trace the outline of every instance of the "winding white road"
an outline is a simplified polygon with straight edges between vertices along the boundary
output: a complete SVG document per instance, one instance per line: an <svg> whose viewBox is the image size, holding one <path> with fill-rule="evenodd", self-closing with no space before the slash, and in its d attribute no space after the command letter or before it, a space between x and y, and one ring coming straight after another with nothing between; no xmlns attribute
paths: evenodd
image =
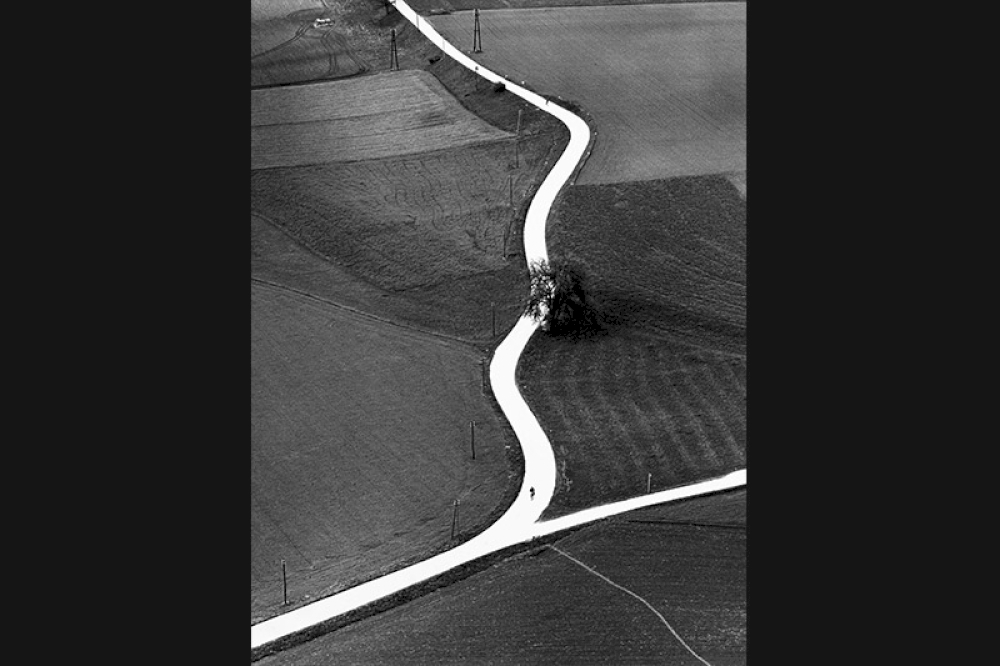
<svg viewBox="0 0 1000 666"><path fill-rule="evenodd" d="M251 627L251 650L258 648L437 576L449 570L517 543L646 506L746 485L746 470L740 470L718 478L590 509L556 519L540 522L539 518L551 500L557 478L554 454L549 441L521 394L516 382L516 367L521 354L538 325L531 317L521 318L496 351L490 365L490 380L495 397L518 438L525 460L525 474L519 494L506 513L495 523L476 537L452 549L424 561L257 624ZM553 201L587 150L591 134L586 123L568 110L484 68L449 43L422 17L401 0L395 0L395 7L428 38L452 58L492 82L503 81L507 90L560 119L569 129L571 136L568 146L540 186L529 207L524 227L525 256L528 263L548 258L545 240L546 221ZM529 491L532 487L536 490L533 499Z"/></svg>

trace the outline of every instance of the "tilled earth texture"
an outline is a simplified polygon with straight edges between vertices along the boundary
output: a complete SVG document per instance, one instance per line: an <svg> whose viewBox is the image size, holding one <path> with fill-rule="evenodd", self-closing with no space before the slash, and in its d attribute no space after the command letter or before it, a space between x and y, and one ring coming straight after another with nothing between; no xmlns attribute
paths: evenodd
<svg viewBox="0 0 1000 666"><path fill-rule="evenodd" d="M511 137L465 110L431 73L415 70L377 74L345 81L251 91L251 170L331 162L347 162L439 150Z"/></svg>
<svg viewBox="0 0 1000 666"><path fill-rule="evenodd" d="M658 664L735 666L747 663L745 491L628 514L583 528L551 545L532 550L411 602L257 662L264 666L299 666L322 663L380 664L564 664L571 666L598 664ZM682 645L671 628L697 656Z"/></svg>
<svg viewBox="0 0 1000 666"><path fill-rule="evenodd" d="M549 232L550 253L576 258L588 277L588 289L602 320L601 332L578 339L534 335L518 370L522 389L555 448L559 473L556 493L546 515L551 516L723 474L746 466L746 203L734 186L721 175L570 188L557 207Z"/></svg>

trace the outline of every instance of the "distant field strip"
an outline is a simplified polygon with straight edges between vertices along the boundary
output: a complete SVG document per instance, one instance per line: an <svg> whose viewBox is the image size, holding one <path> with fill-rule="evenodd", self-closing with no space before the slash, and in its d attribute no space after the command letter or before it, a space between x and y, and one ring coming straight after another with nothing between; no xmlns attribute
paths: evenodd
<svg viewBox="0 0 1000 666"><path fill-rule="evenodd" d="M483 52L475 58L491 69L539 91L577 101L593 116L597 132L596 145L577 182L581 184L610 183L746 170L746 3L712 3L545 9L493 10L481 12ZM428 18L449 41L463 45L471 40L472 13L462 12Z"/></svg>
<svg viewBox="0 0 1000 666"><path fill-rule="evenodd" d="M511 135L495 128L462 107L434 76L424 71L409 70L325 83L251 91L251 170L287 166L372 159L430 151L506 138Z"/></svg>
<svg viewBox="0 0 1000 666"><path fill-rule="evenodd" d="M565 552L556 546L550 544L550 548L558 553L614 587L626 593L640 601L651 611L655 614L682 646L696 658L707 666L712 666L693 650L674 629L662 614L653 606L641 596L622 586Z"/></svg>

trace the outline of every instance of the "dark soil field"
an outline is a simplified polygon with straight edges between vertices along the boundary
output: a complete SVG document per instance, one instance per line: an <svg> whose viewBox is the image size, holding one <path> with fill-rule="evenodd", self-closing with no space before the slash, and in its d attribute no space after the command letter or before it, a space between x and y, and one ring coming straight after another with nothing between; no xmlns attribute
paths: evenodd
<svg viewBox="0 0 1000 666"><path fill-rule="evenodd" d="M557 156L553 135L540 135L521 141L520 169L508 168L513 156L509 144L493 142L472 147L375 160L251 172L251 208L254 215L280 229L372 290L375 299L353 300L354 307L484 345L494 338L493 314L496 310L496 335L512 327L528 287L520 235L529 194ZM256 247L266 242L254 233L251 241ZM510 205L512 185L514 206Z"/></svg>
<svg viewBox="0 0 1000 666"><path fill-rule="evenodd" d="M461 533L478 532L496 519L516 492L518 469L508 461L508 447L518 447L504 420L482 396L479 353L465 345L396 326L285 288L251 280L251 621L258 620L279 611L282 600L280 559L287 561L290 600L296 604L329 594L442 550L449 544L453 499L461 500ZM476 420L476 461L470 457L470 421Z"/></svg>
<svg viewBox="0 0 1000 666"><path fill-rule="evenodd" d="M597 574L634 593L651 605L694 652L714 666L746 664L746 569L745 492L741 491L636 512L583 528L549 545L507 560L483 572L406 604L258 662L263 666L332 663L371 664L652 664L701 664L648 607Z"/></svg>
<svg viewBox="0 0 1000 666"><path fill-rule="evenodd" d="M733 185L720 175L570 188L558 204L549 225L548 241L551 254L575 257L589 277L589 290L603 319L603 331L585 339L566 339L537 334L530 342L518 371L525 396L548 434L557 456L559 479L548 517L644 493L651 473L652 490L665 489L746 467L746 204Z"/></svg>

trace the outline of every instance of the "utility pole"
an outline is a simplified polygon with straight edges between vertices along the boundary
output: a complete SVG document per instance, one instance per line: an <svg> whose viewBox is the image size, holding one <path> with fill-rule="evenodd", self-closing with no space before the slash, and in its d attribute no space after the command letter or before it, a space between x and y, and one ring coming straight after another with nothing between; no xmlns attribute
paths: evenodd
<svg viewBox="0 0 1000 666"><path fill-rule="evenodd" d="M647 482L647 494L649 494L651 490L651 473L648 473Z"/></svg>
<svg viewBox="0 0 1000 666"><path fill-rule="evenodd" d="M396 37L396 31L393 27L391 30L390 62L390 71L398 71L399 67L398 60L398 55Z"/></svg>
<svg viewBox="0 0 1000 666"><path fill-rule="evenodd" d="M474 421L470 421L471 445L472 456L472 460L476 460L475 439L475 433L476 421L472 420Z"/></svg>
<svg viewBox="0 0 1000 666"><path fill-rule="evenodd" d="M458 499L454 500L454 505L453 520L451 532L451 540L453 541L455 538L456 529L457 525L457 520L459 501Z"/></svg>
<svg viewBox="0 0 1000 666"><path fill-rule="evenodd" d="M288 605L287 583L286 568L286 563L284 559L281 559L282 576L283 590L283 605Z"/></svg>
<svg viewBox="0 0 1000 666"><path fill-rule="evenodd" d="M507 256L507 250L508 240L515 215L512 208L509 218L507 228L506 227L503 243L503 258L506 262Z"/></svg>
<svg viewBox="0 0 1000 666"><path fill-rule="evenodd" d="M480 22L479 15L479 10L477 7L474 12L474 36L473 53L482 53Z"/></svg>
<svg viewBox="0 0 1000 666"><path fill-rule="evenodd" d="M522 111L523 110L519 109L516 129L515 140L515 168L519 168L519 145Z"/></svg>
<svg viewBox="0 0 1000 666"><path fill-rule="evenodd" d="M492 337L496 337L497 334L496 329L496 319L495 302L491 300L491 310L492 318L491 316L492 324Z"/></svg>

